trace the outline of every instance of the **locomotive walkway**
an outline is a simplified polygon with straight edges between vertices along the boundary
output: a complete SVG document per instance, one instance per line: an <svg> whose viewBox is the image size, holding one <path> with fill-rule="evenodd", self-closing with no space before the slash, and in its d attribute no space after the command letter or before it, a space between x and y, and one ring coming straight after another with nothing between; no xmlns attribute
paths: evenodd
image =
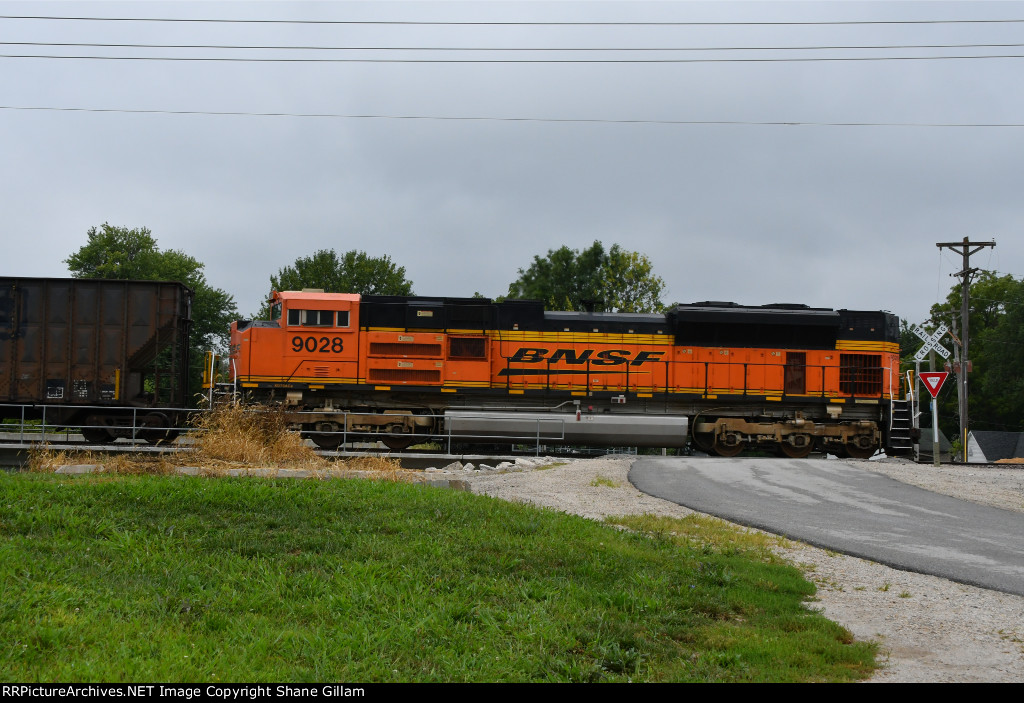
<svg viewBox="0 0 1024 703"><path fill-rule="evenodd" d="M858 463L834 460L728 459L702 457L657 458L641 457L633 465L628 478L641 491L711 515L835 551L875 561L899 569L933 575L968 584L1024 596L1024 514L981 505L924 490L858 467Z"/></svg>

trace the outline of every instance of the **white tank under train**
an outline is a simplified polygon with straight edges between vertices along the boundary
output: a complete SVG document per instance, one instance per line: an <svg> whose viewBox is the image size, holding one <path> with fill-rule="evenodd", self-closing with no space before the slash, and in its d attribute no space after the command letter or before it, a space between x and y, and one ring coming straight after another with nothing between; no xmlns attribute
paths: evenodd
<svg viewBox="0 0 1024 703"><path fill-rule="evenodd" d="M596 446L685 447L687 436L687 418L676 416L533 412L498 412L449 410L445 414L445 427L452 436L466 442L488 443L506 441L532 442L538 440L550 444L574 444Z"/></svg>

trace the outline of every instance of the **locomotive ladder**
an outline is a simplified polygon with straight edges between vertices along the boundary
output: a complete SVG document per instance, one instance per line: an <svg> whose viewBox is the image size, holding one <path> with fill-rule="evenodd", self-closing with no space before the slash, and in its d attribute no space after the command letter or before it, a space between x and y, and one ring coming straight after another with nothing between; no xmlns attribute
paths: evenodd
<svg viewBox="0 0 1024 703"><path fill-rule="evenodd" d="M912 422L910 404L905 400L893 400L891 404L890 430L888 448L895 454L902 454L911 452L913 448L912 433Z"/></svg>

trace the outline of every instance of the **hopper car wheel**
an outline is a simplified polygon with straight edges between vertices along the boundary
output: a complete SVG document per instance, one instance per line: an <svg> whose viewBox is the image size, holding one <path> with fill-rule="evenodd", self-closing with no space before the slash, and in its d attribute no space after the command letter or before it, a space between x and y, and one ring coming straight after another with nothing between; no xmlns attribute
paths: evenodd
<svg viewBox="0 0 1024 703"><path fill-rule="evenodd" d="M871 444L866 447L859 446L851 442L846 444L846 451L850 458L859 459L868 459L875 454L878 449L878 445Z"/></svg>
<svg viewBox="0 0 1024 703"><path fill-rule="evenodd" d="M311 433L306 436L318 447L325 450L335 450L342 444L342 436L338 434Z"/></svg>
<svg viewBox="0 0 1024 703"><path fill-rule="evenodd" d="M149 413L141 418L140 423L140 427L137 432L137 437L149 444L155 445L162 443L170 443L177 437L179 433L177 429L173 428L171 419L165 413Z"/></svg>
<svg viewBox="0 0 1024 703"><path fill-rule="evenodd" d="M779 447L781 452L784 456L795 459L805 458L810 455L813 449L813 443L810 438L806 438L806 444L802 446L796 446L787 442L780 442Z"/></svg>
<svg viewBox="0 0 1024 703"><path fill-rule="evenodd" d="M106 444L112 442L115 438L111 435L109 431L101 427L87 427L81 429L81 433L86 442L90 444Z"/></svg>

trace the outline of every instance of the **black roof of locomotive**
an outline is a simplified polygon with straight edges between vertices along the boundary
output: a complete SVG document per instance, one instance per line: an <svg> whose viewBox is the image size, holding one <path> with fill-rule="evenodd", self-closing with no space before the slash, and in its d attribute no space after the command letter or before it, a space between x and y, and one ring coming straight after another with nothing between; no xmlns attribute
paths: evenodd
<svg viewBox="0 0 1024 703"><path fill-rule="evenodd" d="M673 334L678 344L729 346L765 346L821 348L834 347L837 339L899 341L898 318L886 312L839 310L811 307L803 304L781 303L753 306L723 301L706 301L676 305L664 314L546 311L542 301L533 299L514 299L495 302L488 298L463 298L416 296L369 296L362 296L363 325L436 329L487 329L652 334Z"/></svg>
<svg viewBox="0 0 1024 703"><path fill-rule="evenodd" d="M668 317L677 324L693 323L706 324L740 324L817 326L838 328L840 324L840 314L835 310L824 308L811 308L805 305L789 304L777 304L757 306L748 306L732 303L713 301L678 305L668 312Z"/></svg>

